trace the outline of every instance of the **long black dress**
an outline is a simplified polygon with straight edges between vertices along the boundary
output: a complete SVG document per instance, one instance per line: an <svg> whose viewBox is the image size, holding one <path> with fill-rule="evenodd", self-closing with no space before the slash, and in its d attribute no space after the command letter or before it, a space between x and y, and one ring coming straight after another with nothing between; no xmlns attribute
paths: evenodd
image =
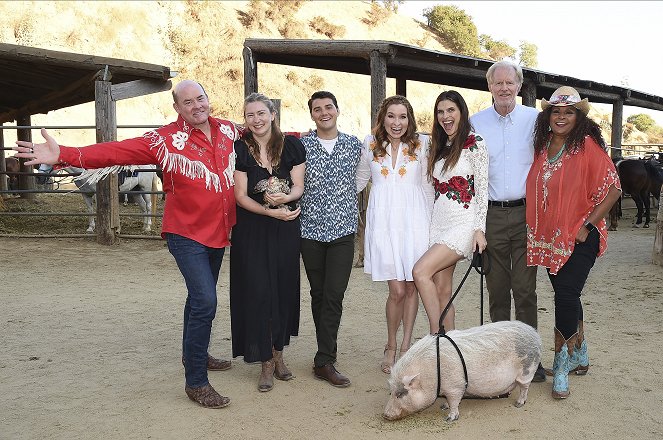
<svg viewBox="0 0 663 440"><path fill-rule="evenodd" d="M230 259L230 301L232 344L233 357L243 356L246 362L266 361L272 358L272 346L279 351L289 344L290 336L298 336L300 309L300 218L285 222L268 216L255 214L237 206L237 222L232 231ZM264 193L254 194L254 188L259 181L274 176L287 180L291 187L290 170L305 161L305 149L297 137L286 136L280 165L272 170L272 174L266 169L260 166L249 152L246 144L242 140L235 142L236 160L236 169L248 174L247 194L262 205Z"/></svg>

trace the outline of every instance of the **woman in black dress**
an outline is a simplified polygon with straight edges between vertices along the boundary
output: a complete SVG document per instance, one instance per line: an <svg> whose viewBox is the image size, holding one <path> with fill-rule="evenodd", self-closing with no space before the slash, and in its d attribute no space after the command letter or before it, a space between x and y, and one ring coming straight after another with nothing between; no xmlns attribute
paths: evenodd
<svg viewBox="0 0 663 440"><path fill-rule="evenodd" d="M254 93L245 98L244 109L245 123L248 130L241 140L236 141L235 197L237 204L237 222L232 231L230 265L230 302L233 357L242 356L246 362L262 362L258 388L262 393L273 389L273 378L288 380L294 377L283 361L283 349L298 332L300 307L300 226L298 201L304 190L305 150L298 138L282 134L276 122L276 110L271 100L262 94Z"/></svg>

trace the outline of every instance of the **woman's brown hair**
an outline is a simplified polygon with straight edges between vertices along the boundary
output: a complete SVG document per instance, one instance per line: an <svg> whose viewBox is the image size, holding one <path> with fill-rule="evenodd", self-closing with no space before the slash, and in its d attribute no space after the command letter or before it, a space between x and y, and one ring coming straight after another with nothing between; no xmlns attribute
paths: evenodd
<svg viewBox="0 0 663 440"><path fill-rule="evenodd" d="M572 153L584 150L584 140L586 136L590 136L596 143L604 149L606 149L606 143L602 135L601 130L599 125L581 111L571 106L576 113L576 121L575 125L568 135L565 141L567 151ZM538 114L535 124L534 135L534 146L535 154L539 154L545 150L551 136L550 123L550 119L554 106L550 106Z"/></svg>
<svg viewBox="0 0 663 440"><path fill-rule="evenodd" d="M472 130L472 126L469 120L469 111L466 103L462 96L457 92L453 90L449 90L441 93L436 99L433 111L434 115L434 119L431 137L431 145L429 153L427 172L428 176L432 181L434 167L436 162L441 159L445 159L442 171L444 171L455 166L459 159L464 145L469 135ZM449 147L447 147L448 135L440 124L437 117L438 108L438 104L445 100L453 102L458 108L461 114L457 131Z"/></svg>
<svg viewBox="0 0 663 440"><path fill-rule="evenodd" d="M276 113L276 109L273 102L269 98L262 94L258 93L252 93L244 99L244 114L248 104L255 102L263 103L271 114L275 116L271 123L271 136L266 146L267 150L267 155L271 162L273 169L277 169L279 165L284 145L284 137L277 123ZM249 152L260 165L260 148L251 131L248 130L244 133L243 138L247 144Z"/></svg>
<svg viewBox="0 0 663 440"><path fill-rule="evenodd" d="M375 139L375 146L373 153L375 158L384 157L387 152L383 144L390 141L386 130L384 126L384 121L386 117L388 109L391 105L403 105L406 109L408 121L408 126L405 132L400 139L401 142L408 145L406 154L412 156L416 156L416 150L420 143L417 132L417 127L412 106L404 96L396 95L384 99L380 106L375 125L372 131Z"/></svg>

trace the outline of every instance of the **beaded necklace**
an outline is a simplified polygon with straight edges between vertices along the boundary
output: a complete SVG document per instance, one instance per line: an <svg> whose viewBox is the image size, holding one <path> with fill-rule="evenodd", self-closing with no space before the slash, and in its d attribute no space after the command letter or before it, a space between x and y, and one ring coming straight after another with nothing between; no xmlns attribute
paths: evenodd
<svg viewBox="0 0 663 440"><path fill-rule="evenodd" d="M547 158L548 163L552 163L551 164L557 161L561 157L564 152L566 148L566 144L564 143L556 155L552 158ZM547 146L546 150L548 150L550 146L550 139L547 144Z"/></svg>
<svg viewBox="0 0 663 440"><path fill-rule="evenodd" d="M551 159L547 158L543 163L542 169L543 173L542 178L543 186L542 190L543 194L543 211L545 212L548 206L547 202L547 198L549 193L548 188L548 182L555 172L557 170L562 167L563 160L560 160L562 157L566 149L566 144L564 143L557 154ZM546 149L546 153L550 145L550 140L549 139Z"/></svg>

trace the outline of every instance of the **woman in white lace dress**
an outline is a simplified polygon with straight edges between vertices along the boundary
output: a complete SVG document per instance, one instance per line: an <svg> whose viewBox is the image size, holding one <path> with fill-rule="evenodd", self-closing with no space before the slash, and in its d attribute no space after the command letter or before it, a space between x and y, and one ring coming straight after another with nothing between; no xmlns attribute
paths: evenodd
<svg viewBox="0 0 663 440"><path fill-rule="evenodd" d="M430 248L414 266L413 277L428 316L431 334L439 331L439 319L451 296L453 273L457 262L464 258L471 259L474 251L478 246L480 253L486 248L485 229L487 206L488 171L488 153L484 142L480 135L472 132L466 103L458 92L451 90L439 94L434 106L435 120L433 125L427 170L436 191L430 230ZM443 323L446 331L455 329L455 310L451 305Z"/></svg>
<svg viewBox="0 0 663 440"><path fill-rule="evenodd" d="M372 183L366 217L364 271L372 275L372 281L388 281L389 294L386 303L386 313L388 337L381 369L389 374L396 357L396 335L402 320L403 326L403 337L400 346L401 356L409 348L418 307L418 298L412 276L412 267L428 248L431 210L433 204L434 190L426 172L429 137L418 135L412 107L404 96L393 96L385 99L381 105L372 135L366 136L363 152L357 172L357 188L360 192L370 179Z"/></svg>

